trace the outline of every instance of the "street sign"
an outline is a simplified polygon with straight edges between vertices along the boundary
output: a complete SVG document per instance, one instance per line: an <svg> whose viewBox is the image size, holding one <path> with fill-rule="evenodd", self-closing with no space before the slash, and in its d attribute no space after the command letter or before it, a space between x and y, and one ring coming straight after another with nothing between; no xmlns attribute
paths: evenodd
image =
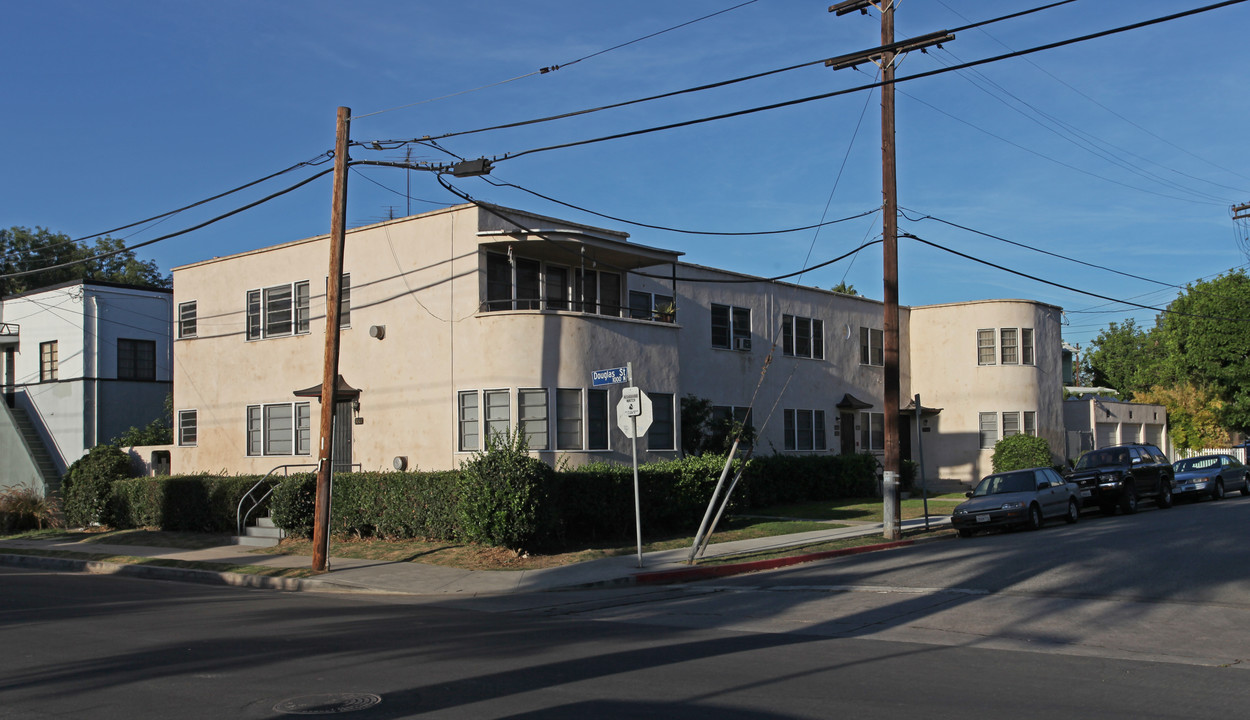
<svg viewBox="0 0 1250 720"><path fill-rule="evenodd" d="M617 407L617 424L626 437L633 438L644 437L652 424L653 418L652 402L648 396L637 387L623 388L623 396Z"/></svg>
<svg viewBox="0 0 1250 720"><path fill-rule="evenodd" d="M629 374L627 367L620 367L608 369L592 371L592 386L597 387L606 385L621 384L627 382Z"/></svg>

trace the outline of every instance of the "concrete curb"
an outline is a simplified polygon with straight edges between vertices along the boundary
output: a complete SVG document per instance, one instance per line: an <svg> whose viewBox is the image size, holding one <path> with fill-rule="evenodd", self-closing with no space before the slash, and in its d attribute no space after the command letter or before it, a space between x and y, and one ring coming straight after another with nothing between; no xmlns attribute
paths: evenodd
<svg viewBox="0 0 1250 720"><path fill-rule="evenodd" d="M225 586L286 591L300 591L316 589L317 581L298 578L287 578L227 572L137 564L117 563L45 556L30 556L5 553L0 553L0 565L20 568L116 575L139 578Z"/></svg>

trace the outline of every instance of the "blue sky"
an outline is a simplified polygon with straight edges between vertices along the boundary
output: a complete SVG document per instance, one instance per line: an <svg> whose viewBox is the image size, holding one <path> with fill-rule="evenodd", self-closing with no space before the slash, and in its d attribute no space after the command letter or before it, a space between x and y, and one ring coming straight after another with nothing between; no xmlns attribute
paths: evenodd
<svg viewBox="0 0 1250 720"><path fill-rule="evenodd" d="M878 44L878 15L833 16L826 1L761 0L582 61L574 60L740 4L742 0L457 2L327 1L10 0L4 4L6 41L0 48L1 133L9 141L0 182L0 226L41 226L78 237L166 212L311 158L333 147L336 106L353 108L353 141L433 136L604 105L849 53ZM926 215L1097 266L1078 265L931 220L901 221L901 229L946 247L1064 285L1147 305L1165 305L1183 284L1246 264L1228 207L1250 201L1250 144L1247 140L1250 2L1139 30L898 85L898 200L914 219ZM803 226L871 211L881 205L879 94L862 92L669 131L498 161L491 176L581 207L638 222L702 231L759 231ZM872 66L834 71L818 65L728 87L540 125L443 139L441 146L463 157L496 156L853 88L873 81ZM880 214L812 231L744 238L668 233L606 220L468 177L453 184L478 199L630 232L638 243L684 251L688 261L766 276L792 272L843 254L880 234ZM900 245L900 301L914 305L1000 297L1031 298L1066 308L1065 340L1085 345L1109 322L1131 317L1151 326L1155 313L1047 286L903 238ZM903 57L900 77L1046 44L1202 6L1197 0L1086 0L960 33L942 48ZM328 176L283 197L193 233L142 249L164 268L328 232L330 189ZM349 222L353 226L460 202L425 172L358 167L349 180ZM901 0L895 17L899 39L977 22L1045 4L1040 0ZM113 233L136 243L190 226L294 183L313 171L302 170L153 226ZM803 275L801 282L827 288L844 280L869 297L881 298L881 254L874 245L854 258ZM357 151L352 159L399 160L403 150ZM416 145L415 159L441 162L450 156Z"/></svg>

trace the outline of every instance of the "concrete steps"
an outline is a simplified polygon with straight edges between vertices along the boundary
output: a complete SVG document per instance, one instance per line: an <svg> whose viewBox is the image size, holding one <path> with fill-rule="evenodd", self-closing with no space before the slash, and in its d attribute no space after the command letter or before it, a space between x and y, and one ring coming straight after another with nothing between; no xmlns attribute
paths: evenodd
<svg viewBox="0 0 1250 720"><path fill-rule="evenodd" d="M283 530L275 526L270 517L258 517L254 526L245 527L245 535L233 537L235 544L254 547L275 547L285 535Z"/></svg>
<svg viewBox="0 0 1250 720"><path fill-rule="evenodd" d="M14 406L11 410L15 425L23 438L31 456L35 463L44 481L44 491L46 495L58 492L60 488L60 477L54 460L43 441L25 409Z"/></svg>

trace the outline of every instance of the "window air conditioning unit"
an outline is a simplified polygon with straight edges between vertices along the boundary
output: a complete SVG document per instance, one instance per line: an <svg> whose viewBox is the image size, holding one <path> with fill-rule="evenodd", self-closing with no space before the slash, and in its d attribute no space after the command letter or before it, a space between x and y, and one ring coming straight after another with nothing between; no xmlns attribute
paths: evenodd
<svg viewBox="0 0 1250 720"><path fill-rule="evenodd" d="M751 350L751 338L735 338L735 349L741 351L747 351Z"/></svg>

